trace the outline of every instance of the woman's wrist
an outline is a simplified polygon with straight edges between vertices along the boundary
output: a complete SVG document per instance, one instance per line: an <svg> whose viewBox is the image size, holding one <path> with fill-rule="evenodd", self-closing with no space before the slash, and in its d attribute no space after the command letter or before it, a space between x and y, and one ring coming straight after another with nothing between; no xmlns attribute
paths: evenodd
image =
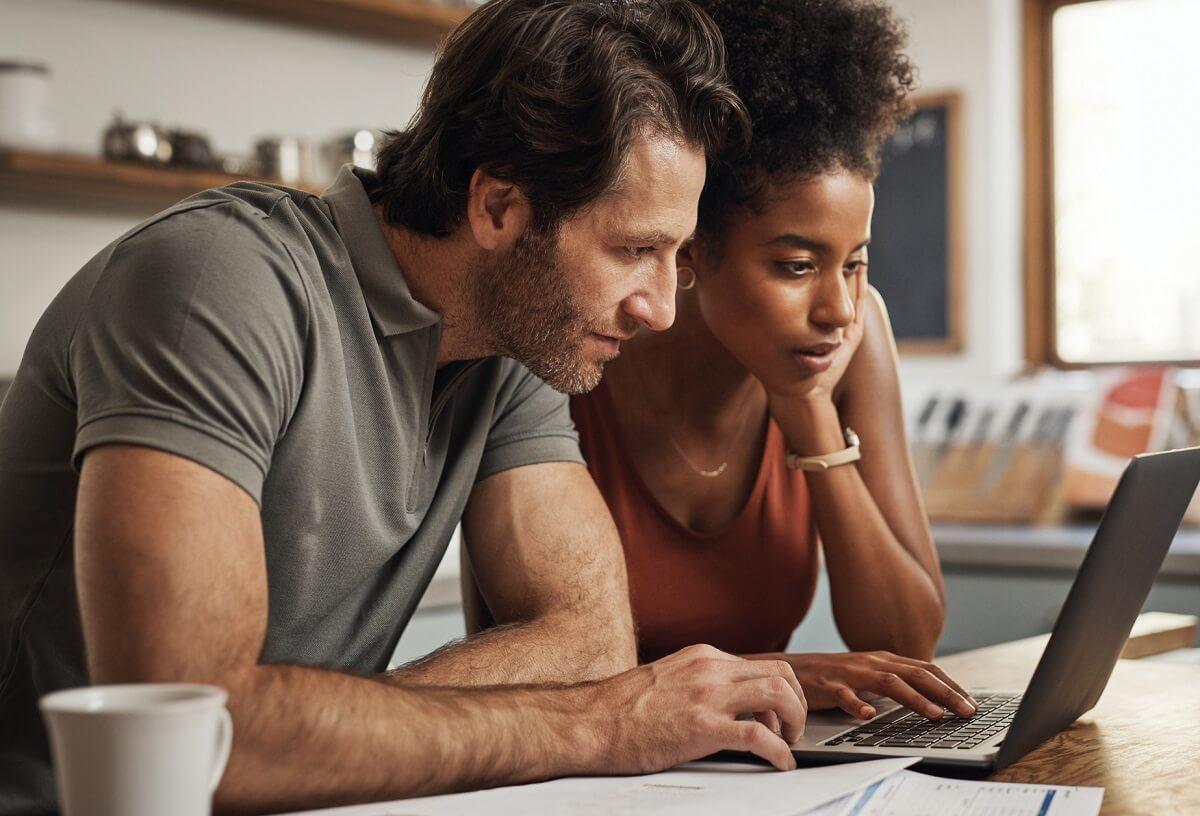
<svg viewBox="0 0 1200 816"><path fill-rule="evenodd" d="M786 440L789 450L801 456L820 456L837 452L847 447L837 409L830 397L822 393L779 401L771 400L771 411Z"/></svg>

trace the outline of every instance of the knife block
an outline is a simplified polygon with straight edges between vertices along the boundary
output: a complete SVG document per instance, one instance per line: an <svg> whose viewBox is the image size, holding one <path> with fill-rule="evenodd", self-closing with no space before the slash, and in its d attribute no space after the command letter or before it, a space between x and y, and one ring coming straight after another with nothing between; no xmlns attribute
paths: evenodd
<svg viewBox="0 0 1200 816"><path fill-rule="evenodd" d="M1043 520L1054 507L1059 485L1062 460L1061 450L1057 445L1026 443L1015 447L991 485L985 483L1004 449L994 444L962 444L953 446L935 467L925 492L926 506L930 519L935 521L968 522L1032 523Z"/></svg>

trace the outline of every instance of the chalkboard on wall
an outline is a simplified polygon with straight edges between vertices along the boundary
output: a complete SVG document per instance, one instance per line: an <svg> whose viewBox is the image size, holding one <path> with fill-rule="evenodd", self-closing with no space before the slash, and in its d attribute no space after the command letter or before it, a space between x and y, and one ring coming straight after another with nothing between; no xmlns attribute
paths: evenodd
<svg viewBox="0 0 1200 816"><path fill-rule="evenodd" d="M961 305L963 280L961 234L961 169L960 96L955 93L917 96L914 115L897 129L884 148L880 174L875 185L876 199L869 256L869 277L886 302L901 353L953 353L962 349Z"/></svg>

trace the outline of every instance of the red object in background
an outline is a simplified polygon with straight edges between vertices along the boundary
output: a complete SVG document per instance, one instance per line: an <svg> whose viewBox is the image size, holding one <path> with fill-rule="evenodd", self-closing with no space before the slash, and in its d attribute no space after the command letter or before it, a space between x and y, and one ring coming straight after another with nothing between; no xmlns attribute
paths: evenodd
<svg viewBox="0 0 1200 816"><path fill-rule="evenodd" d="M1098 451L1127 459L1133 456L1157 448L1155 436L1161 436L1159 419L1163 397L1165 379L1169 370L1163 368L1144 370L1133 370L1107 390L1098 408L1092 442Z"/></svg>
<svg viewBox="0 0 1200 816"><path fill-rule="evenodd" d="M1095 399L1079 425L1067 438L1063 490L1066 503L1076 508L1101 509L1105 507L1128 460L1139 453L1163 449L1172 418L1171 408L1175 370L1163 367L1119 369L1102 375Z"/></svg>

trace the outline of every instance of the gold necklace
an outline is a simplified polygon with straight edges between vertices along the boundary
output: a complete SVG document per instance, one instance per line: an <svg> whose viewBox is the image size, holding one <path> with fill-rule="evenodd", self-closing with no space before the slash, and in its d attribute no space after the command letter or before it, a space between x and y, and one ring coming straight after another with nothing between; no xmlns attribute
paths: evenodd
<svg viewBox="0 0 1200 816"><path fill-rule="evenodd" d="M683 449L669 429L664 429L664 433L675 450L692 471L702 477L711 479L720 477L725 473L728 467L728 460L721 462L716 468L706 469L696 464ZM746 410L753 394L753 389L749 389L743 403L742 417L732 438L736 442L740 437L745 428L750 411ZM630 365L642 388L644 395L649 393L641 372L637 366ZM656 413L653 406L650 406L652 413Z"/></svg>

